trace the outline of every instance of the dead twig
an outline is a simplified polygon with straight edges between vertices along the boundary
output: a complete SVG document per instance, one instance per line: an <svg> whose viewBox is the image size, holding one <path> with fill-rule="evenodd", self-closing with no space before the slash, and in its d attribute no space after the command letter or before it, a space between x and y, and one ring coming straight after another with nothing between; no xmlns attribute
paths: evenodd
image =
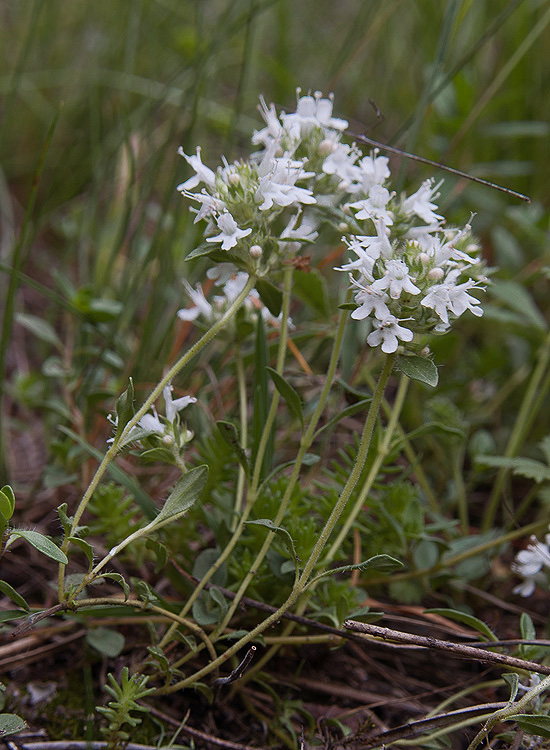
<svg viewBox="0 0 550 750"><path fill-rule="evenodd" d="M430 636L423 636L394 630L351 620L346 620L343 625L350 630L373 637L426 648L433 650L443 651L458 658L500 665L505 667L543 674L550 675L550 666L543 665L514 657L492 652L484 649L437 639ZM371 638L366 639L371 642Z"/></svg>

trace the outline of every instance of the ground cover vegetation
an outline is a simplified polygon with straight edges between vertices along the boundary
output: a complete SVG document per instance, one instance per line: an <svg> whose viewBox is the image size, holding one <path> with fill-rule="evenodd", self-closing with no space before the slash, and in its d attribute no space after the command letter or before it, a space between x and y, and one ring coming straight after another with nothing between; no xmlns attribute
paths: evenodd
<svg viewBox="0 0 550 750"><path fill-rule="evenodd" d="M1 6L0 286L2 295L0 464L2 736L11 746L40 750L63 747L300 748L531 748L548 746L550 507L548 155L550 54L543 40L550 24L548 0L405 2L294 3L289 0L75 3L29 1ZM384 149L384 144L466 172L494 187Z"/></svg>

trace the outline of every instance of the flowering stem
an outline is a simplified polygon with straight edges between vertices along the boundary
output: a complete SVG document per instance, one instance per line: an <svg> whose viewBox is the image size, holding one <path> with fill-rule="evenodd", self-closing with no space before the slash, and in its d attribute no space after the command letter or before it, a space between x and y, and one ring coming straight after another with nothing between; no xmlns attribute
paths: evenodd
<svg viewBox="0 0 550 750"><path fill-rule="evenodd" d="M375 423L378 415L380 405L388 379L396 358L396 354L390 354L387 358L372 399L362 435L355 463L341 494L326 523L309 558L304 567L298 583L299 587L304 588L312 571L316 564L357 483L365 464L370 446Z"/></svg>
<svg viewBox="0 0 550 750"><path fill-rule="evenodd" d="M240 519L229 541L220 555L197 584L180 612L182 618L189 611L210 579L221 567L228 558L242 535L244 527L256 499L261 466L268 436L275 417L278 401L278 392L275 390L267 420L263 430L256 458L255 469L251 485L247 495L247 500ZM282 373L286 348L288 329L288 316L290 304L290 293L293 268L289 266L286 270L284 282L281 322L281 329L277 362L277 372ZM177 623L173 623L167 630L160 642L158 647L162 648L168 643L177 627Z"/></svg>
<svg viewBox="0 0 550 750"><path fill-rule="evenodd" d="M163 389L219 332L235 314L248 295L256 282L256 277L250 276L245 286L221 318L214 323L203 335L168 371L153 390L142 406L125 426L123 430L107 451L79 504L73 518L69 537L73 535L86 508L88 503L107 468L119 451L118 447L131 430L148 411L151 406L161 394ZM58 578L58 594L60 603L65 599L64 584L65 564L60 563ZM66 553L70 543L66 537L61 548Z"/></svg>
<svg viewBox="0 0 550 750"><path fill-rule="evenodd" d="M506 458L514 457L517 453L533 420L538 413L536 405L544 396L550 385L550 379L547 373L550 361L550 333L541 347L537 364L527 388L513 429L504 454ZM509 473L508 469L503 467L498 472L484 517L482 527L482 531L487 531L493 526L504 484Z"/></svg>
<svg viewBox="0 0 550 750"><path fill-rule="evenodd" d="M374 482L389 451L410 382L409 377L401 376L398 388L388 424L385 431L383 439L378 449L376 457L354 505L339 533L324 559L325 564L331 562L346 538L352 526L364 505Z"/></svg>
<svg viewBox="0 0 550 750"><path fill-rule="evenodd" d="M247 398L246 389L246 382L240 344L238 339L235 344L236 348L235 355L239 401L240 442L243 449L246 453L248 442ZM236 530L238 523L243 501L246 477L244 468L240 464L238 473L237 486L235 495L234 514L231 529L232 533Z"/></svg>
<svg viewBox="0 0 550 750"><path fill-rule="evenodd" d="M302 438L296 459L277 513L273 520L274 526L279 526L282 522L300 473L304 456L310 448L314 438L317 425L326 404L334 379L343 341L348 314L344 310L340 314L330 361L324 385L316 408L305 433ZM256 574L272 543L276 532L268 531L262 546L248 572L243 579L231 605L222 621L217 627L216 632L221 634L236 610L251 581Z"/></svg>
<svg viewBox="0 0 550 750"><path fill-rule="evenodd" d="M255 502L258 487L260 482L261 472L265 452L277 411L279 400L279 390L274 389L268 414L258 446L247 505ZM281 323L276 370L282 376L287 346L288 330L288 317L290 309L290 297L293 274L293 267L289 265L285 270L283 289L283 299L281 315Z"/></svg>
<svg viewBox="0 0 550 750"><path fill-rule="evenodd" d="M193 684L219 666L244 646L249 643L280 619L282 615L294 605L306 588L308 580L352 492L364 466L367 457L372 435L382 396L394 363L396 354L388 356L373 397L363 432L355 465L345 486L299 578L286 601L273 613L230 647L216 659L195 673L180 681L158 690L157 695L171 693ZM219 632L219 625L215 632Z"/></svg>

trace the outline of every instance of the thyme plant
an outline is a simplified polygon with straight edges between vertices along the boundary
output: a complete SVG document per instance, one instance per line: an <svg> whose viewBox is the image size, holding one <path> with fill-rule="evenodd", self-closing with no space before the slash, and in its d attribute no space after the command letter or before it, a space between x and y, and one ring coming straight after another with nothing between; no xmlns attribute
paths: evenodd
<svg viewBox="0 0 550 750"><path fill-rule="evenodd" d="M110 719L106 732L113 743L129 739L122 722L136 724L129 711L142 709L133 699L150 692L159 696L195 685L212 692L219 668L243 650L262 643L263 634L289 611L327 611L341 625L355 604L347 599L339 611L329 609L338 596L334 576L356 568L387 572L401 563L383 552L353 565L349 564L348 534L359 521L370 491L393 444L410 377L435 387L439 376L430 351L430 337L444 335L466 311L478 317L483 313L479 295L487 285L486 269L469 223L451 228L437 206L440 184L427 179L410 195L394 190L388 159L375 149L366 155L346 137L347 121L334 116L332 97L298 93L296 111L280 113L261 99L262 126L253 135L250 156L212 168L205 164L200 146L193 155L179 152L192 172L177 188L193 210L203 238L187 259L206 271L204 285L182 281L189 303L178 312L179 318L202 333L169 369L136 411L133 381L118 400L112 421L115 428L104 457L72 516L65 505L58 509L64 535L58 554L57 610L85 611L110 604L159 615L149 652L139 669L148 675L131 680L125 670L121 689L112 677L109 691L117 700L101 711ZM340 483L312 486L305 474L322 458L317 448L338 379L347 326L358 326L378 375L372 390L359 404L365 416L348 464L345 455L339 458ZM118 540L102 555L86 540L85 511L105 501L105 475L118 455L129 449L144 460L159 460L178 469L180 477L158 512L140 522L122 506L117 516ZM205 435L196 435L189 426L202 394L188 395L174 384L198 362L206 361L217 336L232 342L236 410L217 422L218 433L208 436L218 451L225 445L230 466L231 503L208 513L222 490L209 484ZM329 248L341 291L326 314L332 325L327 337L326 366L314 402L293 385L287 371L295 302L314 292L320 278L312 272L310 283L302 277ZM193 587L182 606L171 605L147 585L127 581L110 563L133 543L147 539L159 565L195 532L187 520L198 507L211 524L212 543L200 552L186 574ZM238 627L234 624L241 602L258 587L258 576L269 566L274 573L277 600L270 613ZM273 445L282 416L299 436L291 461L277 462L284 446ZM81 576L67 575L67 566L75 553L86 555L89 570ZM120 584L121 596L92 596L101 579ZM385 435L372 443L381 406L389 410ZM394 372L400 372L400 386L391 406L386 403L387 385ZM250 361L265 362L250 380ZM299 528L289 522L291 512L304 518ZM230 590L224 589L229 571L233 571ZM174 658L168 648L178 643Z"/></svg>

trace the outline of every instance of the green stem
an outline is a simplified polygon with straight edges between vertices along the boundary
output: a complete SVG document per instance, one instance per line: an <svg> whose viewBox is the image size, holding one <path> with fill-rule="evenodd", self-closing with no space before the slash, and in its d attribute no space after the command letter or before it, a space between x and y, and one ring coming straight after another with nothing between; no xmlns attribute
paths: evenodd
<svg viewBox="0 0 550 750"><path fill-rule="evenodd" d="M184 616L191 608L205 586L212 577L221 567L229 557L243 533L244 526L249 516L257 496L257 486L254 482L259 482L261 466L268 436L275 416L278 403L278 392L275 390L271 404L270 412L263 431L256 459L254 477L248 492L246 503L240 520L224 550L197 584L180 612L180 616ZM288 316L290 305L290 293L293 268L289 267L285 275L281 321L281 332L279 340L279 348L277 360L277 371L282 373L287 342L288 328ZM159 648L164 648L171 638L178 626L176 622L167 629L159 644Z"/></svg>
<svg viewBox="0 0 550 750"><path fill-rule="evenodd" d="M540 350L537 364L527 388L513 429L504 454L506 458L515 457L536 415L535 404L540 402L541 398L550 386L550 379L546 376L550 360L550 333L546 338ZM482 531L488 531L493 525L503 489L509 470L503 467L498 472L483 520Z"/></svg>
<svg viewBox="0 0 550 750"><path fill-rule="evenodd" d="M355 464L351 472L339 498L328 519L301 574L298 585L303 589L342 513L362 473L368 454L375 424L386 385L395 361L396 354L388 355L372 399L360 442Z"/></svg>
<svg viewBox="0 0 550 750"><path fill-rule="evenodd" d="M491 716L483 727L474 738L466 750L475 750L484 739L488 739L488 733L493 727L515 715L529 711L531 702L542 693L550 688L550 675L544 678L541 682L526 692L524 696L519 700L510 704L496 712Z"/></svg>
<svg viewBox="0 0 550 750"><path fill-rule="evenodd" d="M246 382L240 344L237 340L235 353L239 402L240 441L244 451L247 451L248 439L247 403ZM234 514L230 530L234 533L238 525L239 519L243 504L246 476L244 468L240 464L238 475L234 507Z"/></svg>
<svg viewBox="0 0 550 750"><path fill-rule="evenodd" d="M151 406L161 394L163 389L219 332L236 313L254 286L256 280L255 276L250 276L245 286L221 318L215 322L195 344L172 366L153 390L142 406L125 426L123 430L107 451L88 487L74 515L69 536L72 536L94 492L107 468L119 451L118 447L131 430L149 410ZM60 603L65 599L64 584L65 565L60 563L58 579L58 594ZM70 543L66 538L61 548L66 553Z"/></svg>
<svg viewBox="0 0 550 750"><path fill-rule="evenodd" d="M390 450L391 446L410 381L408 377L401 376L393 407L385 433L372 466L351 512L346 519L338 535L324 559L326 564L332 561L349 533L352 526L363 507L370 491Z"/></svg>
<svg viewBox="0 0 550 750"><path fill-rule="evenodd" d="M279 393L275 387L272 397L270 407L258 447L249 493L248 503L253 504L255 501L260 480L263 461L266 449L276 415L279 401ZM283 299L281 315L281 326L276 367L276 371L282 375L286 353L288 334L288 319L290 308L290 296L294 267L288 266L285 270L283 289Z"/></svg>
<svg viewBox="0 0 550 750"><path fill-rule="evenodd" d="M334 380L342 346L347 317L347 312L343 311L340 314L330 361L322 391L317 405L305 433L302 437L297 456L276 516L273 521L275 526L279 526L283 519L300 474L304 457L313 442L317 425L325 407ZM222 633L236 610L250 583L256 574L272 543L276 532L268 531L262 546L238 590L233 601L221 623L217 626L216 633Z"/></svg>
<svg viewBox="0 0 550 750"><path fill-rule="evenodd" d="M157 695L175 692L194 683L218 667L244 646L249 643L280 619L282 615L294 605L306 588L308 579L316 564L360 476L366 460L381 400L395 360L396 354L388 356L370 405L357 456L356 463L332 512L299 578L286 601L273 613L230 647L216 659L195 673L176 683L158 690Z"/></svg>

